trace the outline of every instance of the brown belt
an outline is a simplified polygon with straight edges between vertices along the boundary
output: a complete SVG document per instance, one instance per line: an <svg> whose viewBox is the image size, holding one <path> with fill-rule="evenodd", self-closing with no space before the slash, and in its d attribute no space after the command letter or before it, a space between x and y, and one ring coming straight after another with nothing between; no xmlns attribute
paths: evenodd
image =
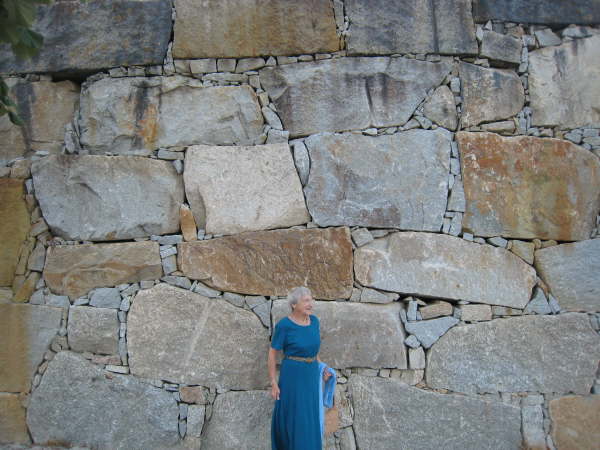
<svg viewBox="0 0 600 450"><path fill-rule="evenodd" d="M298 361L309 363L316 361L316 357L300 357L294 356L284 355L284 359L288 359Z"/></svg>

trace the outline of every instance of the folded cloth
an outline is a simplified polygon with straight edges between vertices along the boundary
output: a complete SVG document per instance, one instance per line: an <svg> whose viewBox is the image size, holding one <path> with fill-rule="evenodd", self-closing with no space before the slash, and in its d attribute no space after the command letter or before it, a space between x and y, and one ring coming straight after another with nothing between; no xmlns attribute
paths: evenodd
<svg viewBox="0 0 600 450"><path fill-rule="evenodd" d="M324 435L325 429L324 421L325 415L325 408L329 408L333 407L336 379L336 374L335 370L329 367L324 362L319 362L319 398L320 396L319 414L321 429L321 435ZM325 383L323 377L325 371L328 371L331 375Z"/></svg>

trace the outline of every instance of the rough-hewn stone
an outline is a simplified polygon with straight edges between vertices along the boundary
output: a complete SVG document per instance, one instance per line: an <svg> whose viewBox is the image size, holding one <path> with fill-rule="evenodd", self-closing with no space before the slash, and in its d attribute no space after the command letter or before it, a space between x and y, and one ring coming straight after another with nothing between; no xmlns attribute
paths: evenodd
<svg viewBox="0 0 600 450"><path fill-rule="evenodd" d="M176 16L173 52L174 58L201 58L212 57L233 58L269 55L290 55L308 53L332 52L339 50L339 40L336 34L334 13L330 0L311 0L307 2L291 2L284 0L255 0L240 2L236 0L175 0Z"/></svg>
<svg viewBox="0 0 600 450"><path fill-rule="evenodd" d="M549 408L552 421L552 437L555 444L559 449L592 449L597 448L600 438L600 395L584 396L567 396L550 401Z"/></svg>
<svg viewBox="0 0 600 450"><path fill-rule="evenodd" d="M525 99L523 86L520 79L514 71L502 69L485 68L477 65L462 62L459 66L459 71L462 84L463 103L462 108L461 124L463 128L477 125L483 122L492 122L502 120L514 116L523 108Z"/></svg>
<svg viewBox="0 0 600 450"><path fill-rule="evenodd" d="M33 181L43 215L54 234L68 239L77 240L108 241L179 232L179 209L184 197L183 181L169 162L138 157L124 156L117 157L84 155L80 156L57 155L47 157L35 162L32 167Z"/></svg>
<svg viewBox="0 0 600 450"><path fill-rule="evenodd" d="M356 367L371 368L390 368L407 369L406 348L403 344L405 334L399 317L400 305L396 303L385 305L370 305L357 303L331 302L319 302L315 304L314 313L318 316L321 326L321 348L319 354L320 359L332 367L339 369ZM289 306L287 301L275 301L273 305L272 313L273 325L289 314Z"/></svg>
<svg viewBox="0 0 600 450"><path fill-rule="evenodd" d="M31 397L26 419L35 444L60 442L100 449L129 448L173 448L178 442L178 406L170 393L139 381L134 377L109 374L99 367L87 361L80 355L70 352L59 352L49 364L41 383Z"/></svg>
<svg viewBox="0 0 600 450"><path fill-rule="evenodd" d="M271 414L273 407L273 401L267 391L249 391L245 392L229 392L217 396L213 408L212 416L205 428L202 440L202 447L211 450L248 450L267 446L270 441Z"/></svg>
<svg viewBox="0 0 600 450"><path fill-rule="evenodd" d="M449 331L433 346L428 355L427 384L432 387L468 393L524 392L522 391L589 394L600 358L600 337L593 331L585 314L570 313L556 316L527 316L496 320L454 328Z"/></svg>
<svg viewBox="0 0 600 450"><path fill-rule="evenodd" d="M334 299L350 297L353 283L352 268L352 249L349 230L345 228L331 228L327 229L281 230L243 233L238 235L204 241L184 243L178 245L178 267L189 278L199 280L216 289L247 294L285 296L291 288L302 285L309 287L316 299Z"/></svg>
<svg viewBox="0 0 600 450"><path fill-rule="evenodd" d="M38 7L37 17L32 28L45 38L40 52L32 58L17 59L6 44L0 51L0 72L86 72L123 65L142 65L163 64L172 29L170 3L159 0L130 1L108 2L97 1L87 2L56 2Z"/></svg>
<svg viewBox="0 0 600 450"><path fill-rule="evenodd" d="M475 38L475 29L471 13L471 2L467 0L423 0L404 2L385 0L366 1L356 0L349 0L344 4L350 21L349 34L347 38L349 54L433 53L438 54L476 54L478 50Z"/></svg>
<svg viewBox="0 0 600 450"><path fill-rule="evenodd" d="M518 65L521 61L522 45L521 39L508 35L486 30L483 35L480 55L495 61L504 62Z"/></svg>
<svg viewBox="0 0 600 450"><path fill-rule="evenodd" d="M18 395L6 393L0 393L0 444L29 444L30 440L26 424L26 412Z"/></svg>
<svg viewBox="0 0 600 450"><path fill-rule="evenodd" d="M461 320L468 322L483 321L487 321L492 319L492 310L491 306L487 305L471 304L466 305L462 305L460 308L461 314Z"/></svg>
<svg viewBox="0 0 600 450"><path fill-rule="evenodd" d="M358 448L391 449L406 448L422 450L436 448L452 449L479 448L510 449L518 448L521 442L521 416L519 408L499 402L491 402L465 396L429 392L406 385L399 380L371 377L351 376L349 384L353 400L354 416L353 426Z"/></svg>
<svg viewBox="0 0 600 450"><path fill-rule="evenodd" d="M558 125L562 128L574 128L589 124L600 124L600 88L596 82L600 69L600 34L586 39L577 39L556 47L548 47L531 52L529 56L529 91L533 125L548 126ZM600 21L600 3L598 3L598 13Z"/></svg>
<svg viewBox="0 0 600 450"><path fill-rule="evenodd" d="M596 24L600 22L600 2L596 0L572 0L568 2L556 2L552 0L475 0L473 4L474 19L478 22L485 22L489 20L493 20L526 23L549 24L557 25L574 23L585 24Z"/></svg>
<svg viewBox="0 0 600 450"><path fill-rule="evenodd" d="M427 320L423 320L412 322L405 324L406 331L414 335L424 348L429 348L442 336L451 328L459 322L455 317L442 317L437 319Z"/></svg>
<svg viewBox="0 0 600 450"><path fill-rule="evenodd" d="M22 246L27 236L30 226L30 218L24 196L25 192L23 179L12 179L0 178L0 286L11 286L19 260Z"/></svg>
<svg viewBox="0 0 600 450"><path fill-rule="evenodd" d="M342 58L264 68L260 72L261 83L275 104L284 125L292 137L312 134L324 131L339 131L398 125L403 125L426 96L427 91L438 86L450 70L450 65L445 62L433 63L411 59L378 57L360 58Z"/></svg>
<svg viewBox="0 0 600 450"><path fill-rule="evenodd" d="M197 223L210 234L231 234L277 228L284 228L310 221L301 186L288 145L283 143L249 147L245 146L196 146L189 148L186 152L184 179L187 199L190 203Z"/></svg>
<svg viewBox="0 0 600 450"><path fill-rule="evenodd" d="M456 130L458 122L454 97L451 91L447 86L443 85L436 89L430 99L426 101L423 107L423 112L426 117L442 127L452 130Z"/></svg>
<svg viewBox="0 0 600 450"><path fill-rule="evenodd" d="M376 240L356 250L354 270L357 280L363 285L390 291L440 298L459 299L488 304L523 308L529 300L536 279L534 269L513 254L503 249L469 242L456 237L439 234L408 232L398 232Z"/></svg>
<svg viewBox="0 0 600 450"><path fill-rule="evenodd" d="M405 132L374 137L354 134L316 134L305 140L310 156L311 165L309 179L305 189L306 201L314 222L322 226L332 226L341 225L407 229L425 231L440 231L447 200L447 183L450 160L450 135L445 131L411 130Z"/></svg>
<svg viewBox="0 0 600 450"><path fill-rule="evenodd" d="M453 314L453 309L452 304L447 302L441 301L437 301L435 302L419 308L419 312L423 320L426 320L444 316L449 316Z"/></svg>
<svg viewBox="0 0 600 450"><path fill-rule="evenodd" d="M600 311L600 259L600 239L593 239L580 242L558 245L538 250L535 254L535 266L540 276L549 287L552 293L557 299L562 309L568 309L594 311Z"/></svg>
<svg viewBox="0 0 600 450"><path fill-rule="evenodd" d="M36 371L38 366L43 361L43 356L59 329L62 313L61 309L48 306L18 305L0 304L0 366L0 391L9 392L25 392L29 390L31 379Z"/></svg>
<svg viewBox="0 0 600 450"><path fill-rule="evenodd" d="M162 77L107 78L84 85L81 97L81 110L79 124L81 131L81 142L84 148L95 154L111 153L148 155L152 151L160 147L183 146L196 144L219 145L252 145L262 133L263 119L255 92L248 86L203 87L200 81L178 76Z"/></svg>
<svg viewBox="0 0 600 450"><path fill-rule="evenodd" d="M150 289L138 291L128 315L128 340L129 362L133 374L145 378L166 380L177 383L194 384L231 389L251 389L264 388L268 381L264 361L268 348L268 333L254 313L233 306L223 299L210 299L187 290L180 289L166 284L160 284Z"/></svg>
<svg viewBox="0 0 600 450"><path fill-rule="evenodd" d="M89 352L97 354L118 354L119 334L119 322L116 309L100 308L81 306L74 306L69 309L68 330L69 345L72 350L78 352Z"/></svg>
<svg viewBox="0 0 600 450"><path fill-rule="evenodd" d="M84 295L93 288L118 285L125 283L132 283L144 280L153 280L162 277L162 269L158 243L149 241L145 242L102 244L95 244L54 246L49 248L44 271L44 278L47 284L54 293L69 295L73 299Z"/></svg>
<svg viewBox="0 0 600 450"><path fill-rule="evenodd" d="M588 151L564 140L529 137L503 137L490 133L477 133L459 132L457 136L461 158L463 182L466 201L466 209L462 225L464 229L478 236L499 236L530 239L580 240L589 238L600 208L600 161Z"/></svg>

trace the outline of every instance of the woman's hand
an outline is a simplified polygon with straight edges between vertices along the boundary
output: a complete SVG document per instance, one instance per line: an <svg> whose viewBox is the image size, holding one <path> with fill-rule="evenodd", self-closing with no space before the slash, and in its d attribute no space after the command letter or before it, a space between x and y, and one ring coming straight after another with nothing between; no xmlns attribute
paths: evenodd
<svg viewBox="0 0 600 450"><path fill-rule="evenodd" d="M279 400L280 396L280 390L277 383L273 383L271 389L271 395L274 400Z"/></svg>
<svg viewBox="0 0 600 450"><path fill-rule="evenodd" d="M331 374L327 368L323 371L323 381L326 382L331 376Z"/></svg>

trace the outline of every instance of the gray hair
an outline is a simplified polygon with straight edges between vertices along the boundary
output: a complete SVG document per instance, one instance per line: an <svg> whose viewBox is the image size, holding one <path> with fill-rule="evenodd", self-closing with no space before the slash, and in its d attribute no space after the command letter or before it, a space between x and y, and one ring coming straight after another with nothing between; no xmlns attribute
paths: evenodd
<svg viewBox="0 0 600 450"><path fill-rule="evenodd" d="M313 296L309 288L303 286L293 288L288 294L287 297L289 305L291 310L293 310L293 305L296 305L300 299L305 296Z"/></svg>

